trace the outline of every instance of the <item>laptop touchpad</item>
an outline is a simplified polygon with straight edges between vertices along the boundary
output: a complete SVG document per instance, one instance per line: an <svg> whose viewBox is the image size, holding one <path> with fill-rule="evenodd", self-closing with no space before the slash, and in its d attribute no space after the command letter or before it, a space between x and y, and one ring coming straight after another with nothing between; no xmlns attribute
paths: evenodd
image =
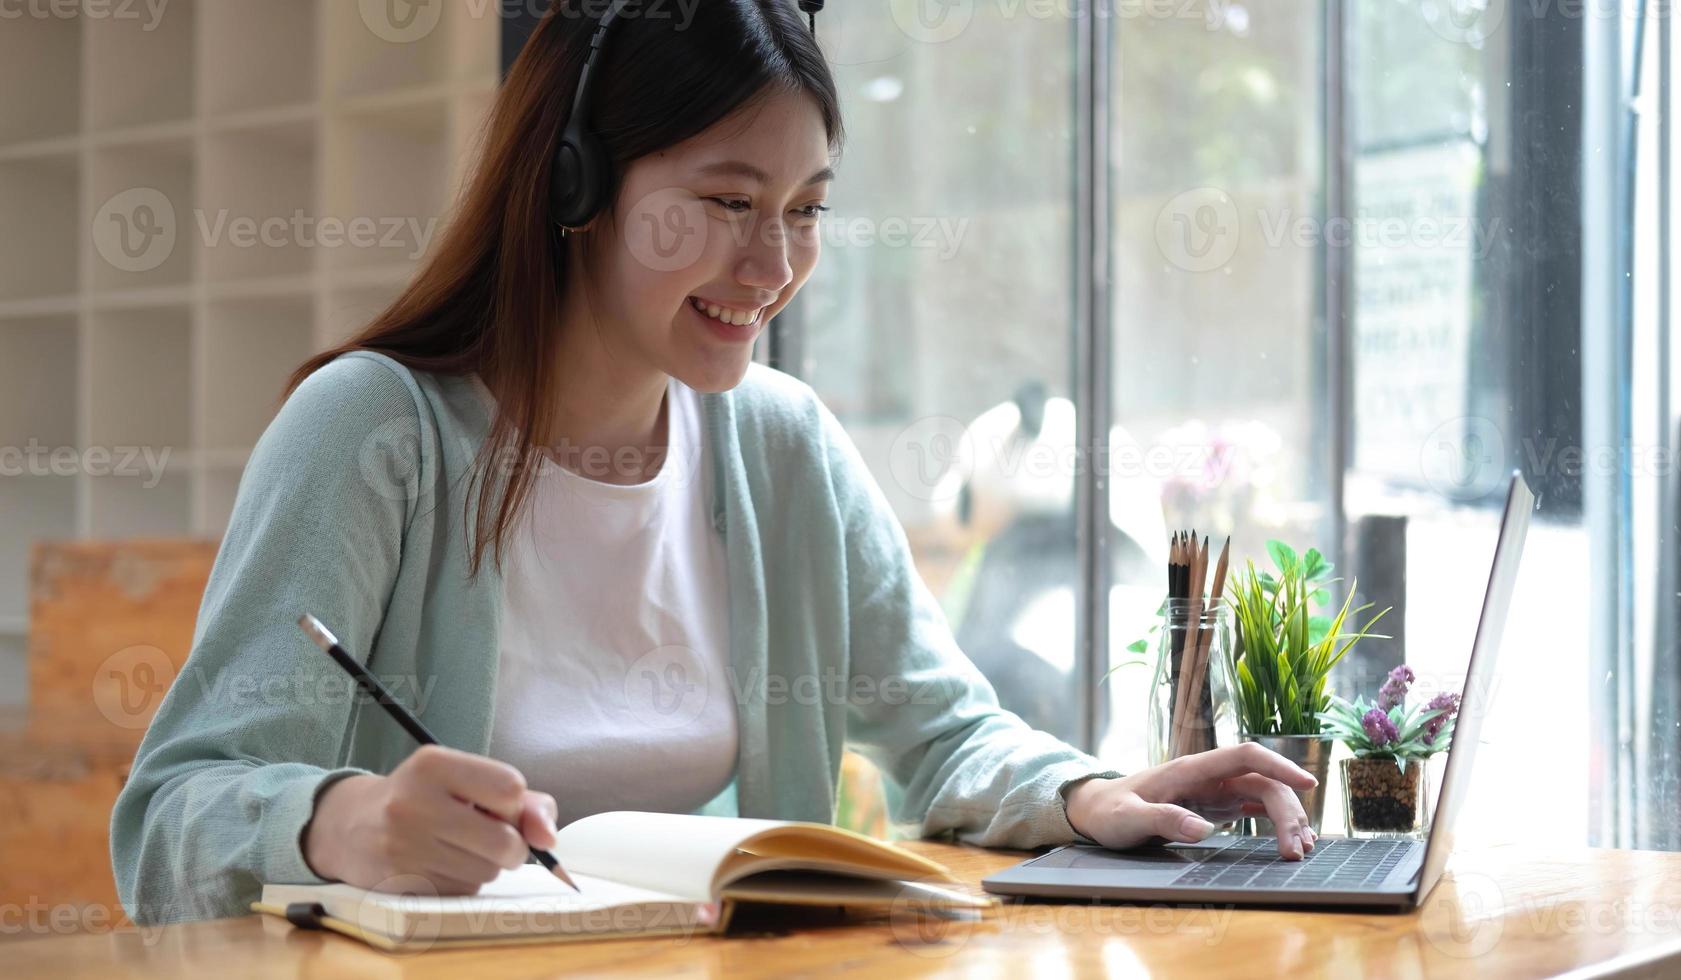
<svg viewBox="0 0 1681 980"><path fill-rule="evenodd" d="M1172 881L1192 865L1223 849L1230 841L1222 840L1213 844L1146 846L1120 851L1089 845L1072 845L1060 848L1029 862L1023 871L1048 871L1053 869L1095 873L1097 877L1091 880L1083 874L1073 878L1059 874L1058 881L1079 881L1094 880L1113 883L1118 879L1137 885L1164 884Z"/></svg>

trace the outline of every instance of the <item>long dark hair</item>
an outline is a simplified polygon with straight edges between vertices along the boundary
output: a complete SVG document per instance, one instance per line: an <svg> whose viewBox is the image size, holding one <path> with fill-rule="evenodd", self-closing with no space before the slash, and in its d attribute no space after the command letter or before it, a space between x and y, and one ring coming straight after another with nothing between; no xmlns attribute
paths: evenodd
<svg viewBox="0 0 1681 980"><path fill-rule="evenodd" d="M481 159L436 249L398 299L353 339L309 358L291 375L286 392L342 353L355 350L380 351L412 369L448 374L480 373L494 380L500 406L474 467L475 512L463 515L473 528L470 572L476 576L489 546L499 567L505 540L531 492L540 450L554 441L551 409L556 400L557 323L563 294L573 275L551 214L551 168L594 28L601 3L590 0L554 0L506 78L487 125ZM678 4L667 17L633 5L616 22L592 76L590 120L620 175L629 162L689 139L757 98L776 91L803 92L815 99L833 149L839 149L844 134L835 84L820 49L792 0L700 0L681 21Z"/></svg>

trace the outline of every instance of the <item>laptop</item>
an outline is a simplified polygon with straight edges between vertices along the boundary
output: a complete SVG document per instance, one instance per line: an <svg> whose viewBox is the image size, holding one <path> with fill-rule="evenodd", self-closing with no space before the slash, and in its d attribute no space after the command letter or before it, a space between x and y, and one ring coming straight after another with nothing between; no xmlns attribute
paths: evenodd
<svg viewBox="0 0 1681 980"><path fill-rule="evenodd" d="M1453 847L1453 826L1466 797L1485 708L1535 497L1519 473L1512 474L1488 586L1483 603L1439 799L1428 840L1322 838L1300 862L1279 858L1273 837L1219 836L1194 844L1172 843L1119 850L1079 844L1060 847L982 880L984 890L1002 895L1151 902L1408 910L1422 904L1438 881Z"/></svg>

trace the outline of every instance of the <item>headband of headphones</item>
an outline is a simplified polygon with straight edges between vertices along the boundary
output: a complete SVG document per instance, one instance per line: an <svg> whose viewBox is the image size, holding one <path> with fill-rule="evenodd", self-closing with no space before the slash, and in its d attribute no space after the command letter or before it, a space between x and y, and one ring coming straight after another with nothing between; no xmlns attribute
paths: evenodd
<svg viewBox="0 0 1681 980"><path fill-rule="evenodd" d="M586 223L604 206L611 183L611 160L599 140L586 124L591 78L612 25L631 0L615 0L602 17L592 35L569 116L561 134L554 161L551 200L554 216L563 236ZM807 14L811 30L815 33L815 14L823 8L824 0L798 0L798 8Z"/></svg>

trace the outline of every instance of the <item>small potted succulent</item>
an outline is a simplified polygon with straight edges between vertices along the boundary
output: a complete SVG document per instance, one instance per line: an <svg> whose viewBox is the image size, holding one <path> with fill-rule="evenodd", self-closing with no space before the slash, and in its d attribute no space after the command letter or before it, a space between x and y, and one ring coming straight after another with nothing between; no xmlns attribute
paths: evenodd
<svg viewBox="0 0 1681 980"><path fill-rule="evenodd" d="M1352 703L1332 696L1330 709L1320 714L1322 738L1339 740L1353 752L1353 757L1342 761L1341 770L1348 831L1350 837L1424 837L1429 831L1430 813L1425 768L1428 757L1449 749L1460 697L1453 693L1441 693L1422 705L1407 706L1407 693L1416 676L1410 667L1401 664L1389 673L1373 705L1358 697Z"/></svg>

